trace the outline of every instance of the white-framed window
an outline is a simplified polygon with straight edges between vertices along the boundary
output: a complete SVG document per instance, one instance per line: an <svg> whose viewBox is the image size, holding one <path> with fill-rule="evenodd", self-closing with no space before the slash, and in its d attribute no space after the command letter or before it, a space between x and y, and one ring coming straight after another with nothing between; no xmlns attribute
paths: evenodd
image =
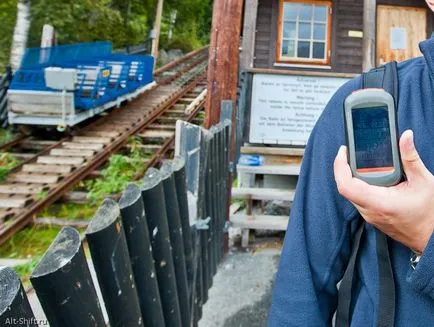
<svg viewBox="0 0 434 327"><path fill-rule="evenodd" d="M277 48L277 62L288 62L318 64L330 64L331 23L331 2L318 0L314 1L296 1L280 0Z"/></svg>

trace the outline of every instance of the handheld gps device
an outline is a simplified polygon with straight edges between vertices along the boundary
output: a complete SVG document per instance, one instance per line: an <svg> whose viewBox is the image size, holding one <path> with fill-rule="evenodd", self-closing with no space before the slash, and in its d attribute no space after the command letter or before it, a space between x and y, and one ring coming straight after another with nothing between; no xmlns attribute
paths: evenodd
<svg viewBox="0 0 434 327"><path fill-rule="evenodd" d="M363 89L354 92L346 98L344 105L344 115L348 152L348 157L353 176L373 185L384 186L391 186L399 183L402 177L401 161L398 147L397 126L394 100L391 94L382 89Z"/></svg>

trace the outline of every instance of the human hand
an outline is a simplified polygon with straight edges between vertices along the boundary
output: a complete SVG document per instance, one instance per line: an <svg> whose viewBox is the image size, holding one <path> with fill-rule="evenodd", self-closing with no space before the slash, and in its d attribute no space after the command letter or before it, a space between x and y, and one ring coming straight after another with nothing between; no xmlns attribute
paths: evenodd
<svg viewBox="0 0 434 327"><path fill-rule="evenodd" d="M341 146L334 162L334 174L339 193L353 203L365 220L386 234L415 251L421 253L425 248L434 230L434 177L424 165L414 145L413 133L410 129L402 134L399 144L403 167L407 180L395 186L389 187L374 186L352 176L351 169L347 161L347 150L345 146Z"/></svg>

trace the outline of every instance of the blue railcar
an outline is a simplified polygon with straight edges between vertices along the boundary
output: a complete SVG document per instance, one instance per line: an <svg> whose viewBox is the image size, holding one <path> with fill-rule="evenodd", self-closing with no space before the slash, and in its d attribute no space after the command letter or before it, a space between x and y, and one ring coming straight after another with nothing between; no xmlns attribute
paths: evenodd
<svg viewBox="0 0 434 327"><path fill-rule="evenodd" d="M98 42L82 43L65 45L43 48L28 48L25 53L21 62L20 69L35 68L40 68L52 66L60 66L65 62L83 59L84 58L91 58L101 56L106 56L112 54L112 42L100 41Z"/></svg>
<svg viewBox="0 0 434 327"><path fill-rule="evenodd" d="M62 129L68 126L72 126L119 104L123 101L130 100L153 86L153 74L154 58L150 56L117 54L112 54L112 46L110 42L95 42L70 45L64 45L47 48L30 48L26 52L19 70L15 73L8 92L8 116L10 124L55 125L59 125ZM51 74L60 72L65 76L71 81L67 89L63 86L62 81L56 86L49 87L47 83L47 70Z"/></svg>

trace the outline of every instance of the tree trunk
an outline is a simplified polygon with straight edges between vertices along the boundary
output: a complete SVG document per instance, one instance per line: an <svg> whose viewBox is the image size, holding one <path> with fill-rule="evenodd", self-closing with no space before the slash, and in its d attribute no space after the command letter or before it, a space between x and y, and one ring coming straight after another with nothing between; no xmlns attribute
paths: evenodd
<svg viewBox="0 0 434 327"><path fill-rule="evenodd" d="M30 25L30 10L31 0L19 0L17 4L17 18L12 41L10 63L14 73L19 67L27 45L28 33Z"/></svg>
<svg viewBox="0 0 434 327"><path fill-rule="evenodd" d="M157 8L156 12L156 16L153 31L154 29L155 35L155 39L153 40L152 49L151 53L154 58L154 69L155 69L157 61L158 56L159 40L160 35L161 23L163 8L163 4L164 0L158 0Z"/></svg>

